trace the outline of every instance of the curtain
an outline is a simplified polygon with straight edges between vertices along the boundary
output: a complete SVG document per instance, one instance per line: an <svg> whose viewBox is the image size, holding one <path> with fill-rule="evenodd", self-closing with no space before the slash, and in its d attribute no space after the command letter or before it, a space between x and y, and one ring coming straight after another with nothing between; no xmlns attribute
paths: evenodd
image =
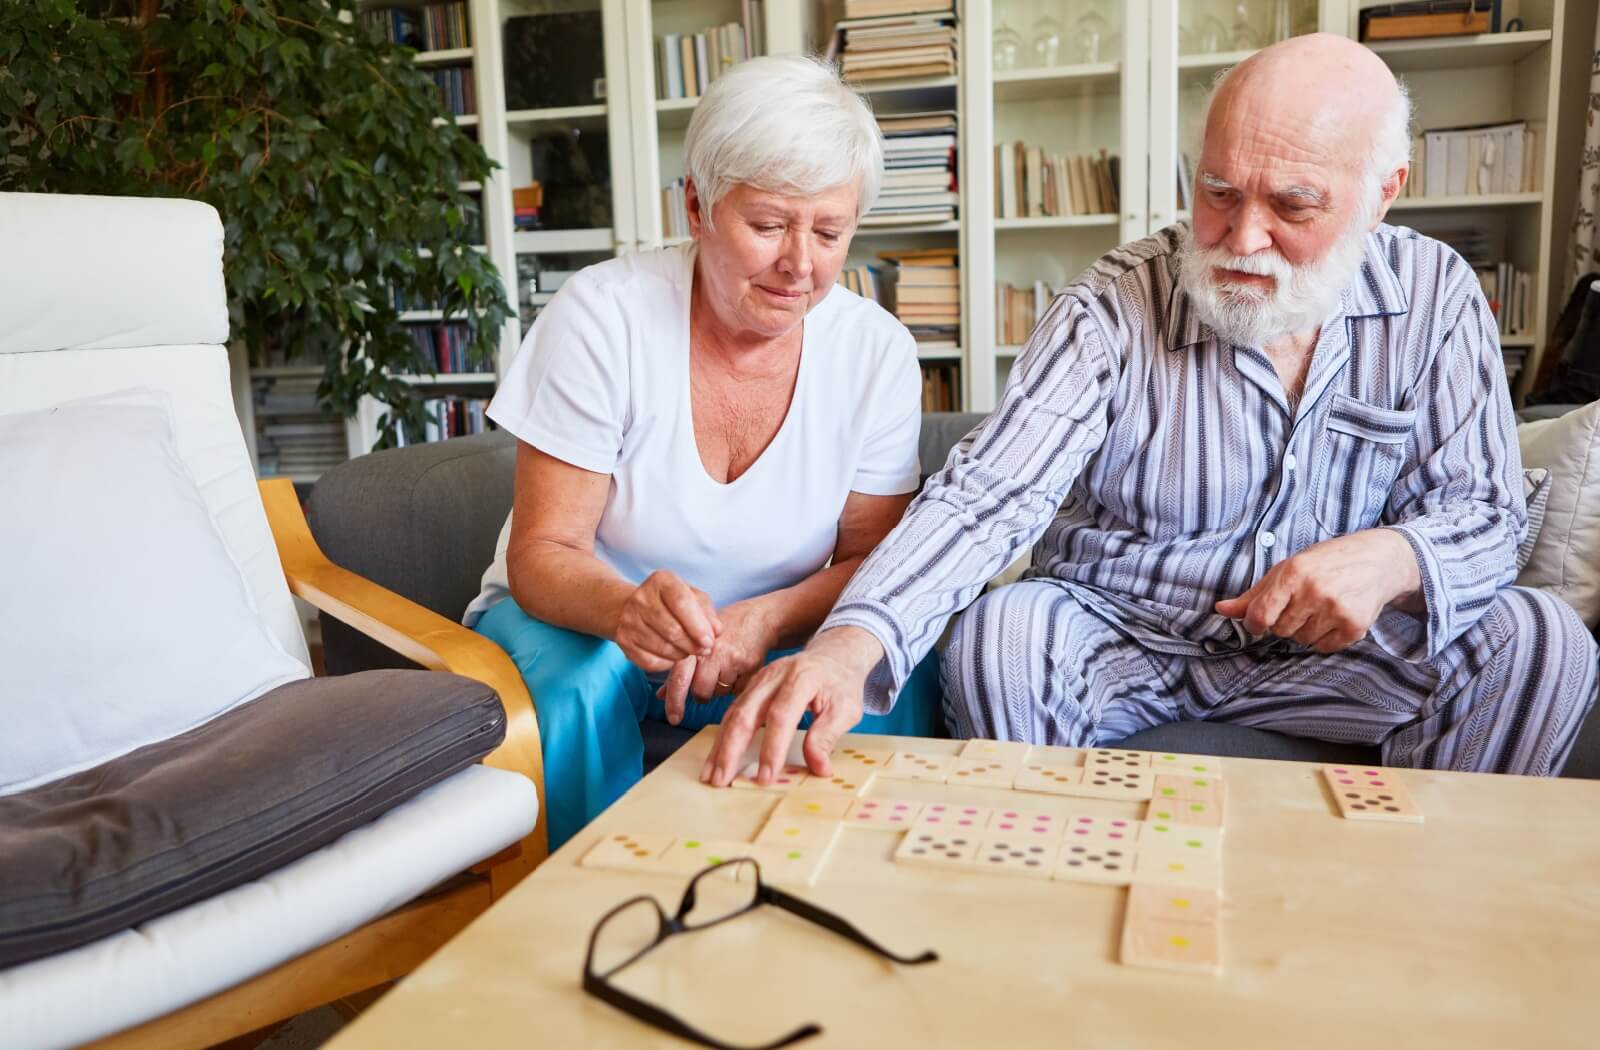
<svg viewBox="0 0 1600 1050"><path fill-rule="evenodd" d="M1584 147L1581 160L1580 184L1573 227L1573 247L1568 270L1563 276L1563 287L1568 287L1583 274L1600 270L1600 228L1597 224L1597 217L1600 213L1600 19L1597 19L1595 45L1592 55L1589 97L1586 116Z"/></svg>

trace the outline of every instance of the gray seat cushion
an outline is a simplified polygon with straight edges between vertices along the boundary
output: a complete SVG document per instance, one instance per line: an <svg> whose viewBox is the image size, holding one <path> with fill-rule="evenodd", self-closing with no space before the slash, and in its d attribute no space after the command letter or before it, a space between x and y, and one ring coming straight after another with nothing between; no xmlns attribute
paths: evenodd
<svg viewBox="0 0 1600 1050"><path fill-rule="evenodd" d="M262 876L329 843L484 757L505 738L505 715L497 694L479 682L449 674L384 670L338 678L307 679L282 686L198 728L32 790L0 798L0 968L80 946Z"/></svg>

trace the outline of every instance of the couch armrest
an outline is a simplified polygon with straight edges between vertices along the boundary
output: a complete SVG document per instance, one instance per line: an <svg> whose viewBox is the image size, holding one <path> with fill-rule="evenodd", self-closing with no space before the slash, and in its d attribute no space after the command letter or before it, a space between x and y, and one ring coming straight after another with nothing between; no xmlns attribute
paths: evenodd
<svg viewBox="0 0 1600 1050"><path fill-rule="evenodd" d="M498 692L508 717L505 742L485 759L486 764L526 775L535 785L542 803L546 798L540 737L532 700L518 670L504 650L475 632L330 562L313 539L291 482L284 478L258 482L263 502L291 593L425 668L456 673L485 683ZM532 864L542 861L547 852L546 807L542 804L532 839Z"/></svg>

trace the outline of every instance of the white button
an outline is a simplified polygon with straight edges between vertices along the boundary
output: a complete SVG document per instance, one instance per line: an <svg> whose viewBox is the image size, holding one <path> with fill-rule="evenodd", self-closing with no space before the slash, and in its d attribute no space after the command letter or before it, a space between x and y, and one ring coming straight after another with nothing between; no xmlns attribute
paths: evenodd
<svg viewBox="0 0 1600 1050"><path fill-rule="evenodd" d="M1270 531L1263 531L1259 536L1259 541L1262 547L1267 548L1271 548L1275 542L1275 535Z"/></svg>
<svg viewBox="0 0 1600 1050"><path fill-rule="evenodd" d="M1287 453L1284 458L1284 469L1288 471L1293 471L1296 467L1296 458L1293 453Z"/></svg>

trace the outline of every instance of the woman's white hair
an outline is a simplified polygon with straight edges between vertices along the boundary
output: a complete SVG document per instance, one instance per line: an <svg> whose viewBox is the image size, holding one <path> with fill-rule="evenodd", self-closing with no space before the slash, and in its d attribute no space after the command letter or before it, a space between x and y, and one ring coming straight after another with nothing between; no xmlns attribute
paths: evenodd
<svg viewBox="0 0 1600 1050"><path fill-rule="evenodd" d="M875 202L883 174L882 136L865 100L842 82L833 66L811 57L756 57L737 65L713 82L698 104L688 126L685 145L685 174L693 181L702 202L702 213L709 228L714 205L736 184L747 184L763 191L806 196L851 183L858 184L857 219Z"/></svg>
<svg viewBox="0 0 1600 1050"><path fill-rule="evenodd" d="M1413 118L1413 105L1408 87L1403 79L1396 78L1396 97L1380 122L1371 148L1365 161L1362 176L1365 194L1362 204L1369 214L1376 214L1384 186L1398 168L1410 165L1412 140L1410 129ZM1198 158L1203 150L1205 131L1215 99L1232 67L1219 72L1214 78L1203 107L1199 123L1193 130L1194 140L1192 156Z"/></svg>

